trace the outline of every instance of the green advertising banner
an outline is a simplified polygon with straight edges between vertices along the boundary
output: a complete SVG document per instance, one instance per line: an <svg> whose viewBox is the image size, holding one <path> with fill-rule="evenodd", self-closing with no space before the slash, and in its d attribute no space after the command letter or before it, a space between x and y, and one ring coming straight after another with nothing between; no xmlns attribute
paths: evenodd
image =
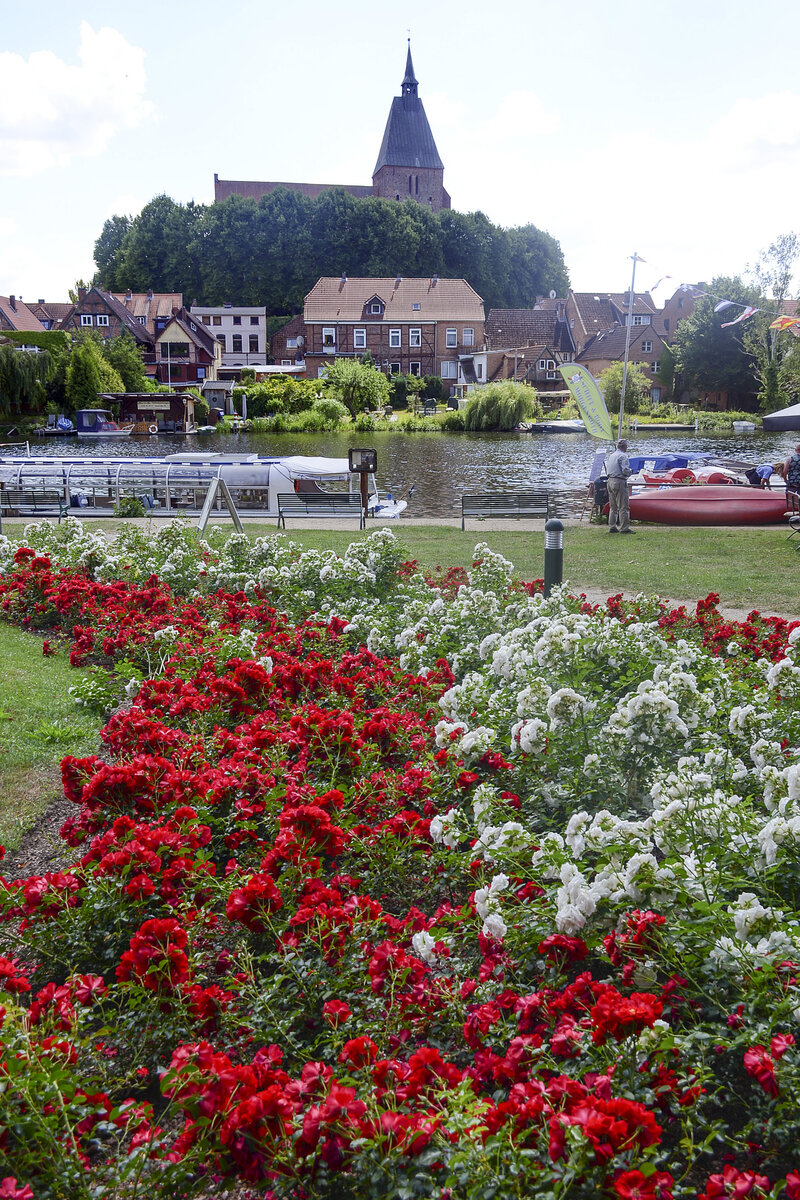
<svg viewBox="0 0 800 1200"><path fill-rule="evenodd" d="M573 398L576 402L587 430L594 438L610 441L614 440L609 416L603 396L595 379L585 367L574 363L568 363L558 366Z"/></svg>

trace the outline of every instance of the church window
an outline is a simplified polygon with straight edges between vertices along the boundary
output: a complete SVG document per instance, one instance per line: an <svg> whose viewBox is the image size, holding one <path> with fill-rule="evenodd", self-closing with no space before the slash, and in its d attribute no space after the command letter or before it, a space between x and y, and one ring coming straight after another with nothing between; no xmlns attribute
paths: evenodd
<svg viewBox="0 0 800 1200"><path fill-rule="evenodd" d="M445 343L447 348L455 348L458 343L458 331L454 328L448 328L446 331L446 341Z"/></svg>
<svg viewBox="0 0 800 1200"><path fill-rule="evenodd" d="M366 339L366 328L356 328L354 331L354 349L365 349L367 344Z"/></svg>
<svg viewBox="0 0 800 1200"><path fill-rule="evenodd" d="M408 189L409 195L412 194L412 185L413 179L412 175L409 175L408 180Z"/></svg>
<svg viewBox="0 0 800 1200"><path fill-rule="evenodd" d="M421 363L417 361L412 361L409 365L409 374L413 376L420 376L421 372Z"/></svg>
<svg viewBox="0 0 800 1200"><path fill-rule="evenodd" d="M236 353L242 351L242 337L240 334L232 335L232 352Z"/></svg>
<svg viewBox="0 0 800 1200"><path fill-rule="evenodd" d="M419 191L419 179L418 175L415 175L415 194L418 195Z"/></svg>
<svg viewBox="0 0 800 1200"><path fill-rule="evenodd" d="M464 328L462 334L462 341L464 346L473 346L474 342L474 328Z"/></svg>
<svg viewBox="0 0 800 1200"><path fill-rule="evenodd" d="M421 347L421 328L411 328L409 331L409 346L413 348L416 347Z"/></svg>
<svg viewBox="0 0 800 1200"><path fill-rule="evenodd" d="M400 199L400 194L398 193L396 193L396 201L399 201Z"/></svg>
<svg viewBox="0 0 800 1200"><path fill-rule="evenodd" d="M401 329L396 328L394 329L390 329L389 334L389 344L390 348L401 348Z"/></svg>

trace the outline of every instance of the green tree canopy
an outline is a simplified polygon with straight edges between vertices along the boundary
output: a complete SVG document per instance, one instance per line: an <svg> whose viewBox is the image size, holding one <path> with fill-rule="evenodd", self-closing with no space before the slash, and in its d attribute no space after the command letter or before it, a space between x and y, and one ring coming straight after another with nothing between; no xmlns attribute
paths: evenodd
<svg viewBox="0 0 800 1200"><path fill-rule="evenodd" d="M491 382L473 392L464 411L464 426L469 431L509 431L515 429L520 422L543 412L535 389L527 384L517 383L511 380Z"/></svg>
<svg viewBox="0 0 800 1200"><path fill-rule="evenodd" d="M559 242L533 225L508 230L492 224L483 213L435 212L409 199L401 203L375 198L358 199L336 187L313 199L281 188L256 201L235 196L211 205L180 205L165 195L156 197L134 218L115 216L106 221L95 245L96 282L105 288L183 292L187 300L214 306L226 302L267 306L268 314L299 312L306 294L320 276L446 276L466 279L490 307L525 307L553 288L563 296L570 285Z"/></svg>
<svg viewBox="0 0 800 1200"><path fill-rule="evenodd" d="M756 288L747 286L739 276L714 278L708 290L710 294L699 298L690 317L678 323L676 334L676 364L688 388L706 392L726 390L735 398L742 399L755 393L755 360L744 344L745 324L724 329L722 325L732 319L731 314L740 310L727 308L718 313L714 312L715 304L722 298L747 306L759 306L760 294Z"/></svg>
<svg viewBox="0 0 800 1200"><path fill-rule="evenodd" d="M52 370L52 359L47 351L30 352L21 350L10 344L0 345L0 415L5 417L25 415L41 411L44 405L45 393L45 384Z"/></svg>
<svg viewBox="0 0 800 1200"><path fill-rule="evenodd" d="M375 368L351 359L339 358L328 366L324 381L327 394L343 403L353 417L364 410L375 409L387 403L390 393L389 382L384 374Z"/></svg>
<svg viewBox="0 0 800 1200"><path fill-rule="evenodd" d="M128 330L124 330L119 337L109 340L102 346L102 355L108 365L116 371L126 392L143 392L148 390L150 386L142 358L135 340Z"/></svg>
<svg viewBox="0 0 800 1200"><path fill-rule="evenodd" d="M628 414L638 412L640 404L649 400L651 382L641 366L637 363L629 363L626 381L625 410ZM598 382L604 396L609 413L614 417L614 411L618 412L620 403L624 365L622 362L614 362L600 374Z"/></svg>
<svg viewBox="0 0 800 1200"><path fill-rule="evenodd" d="M98 406L98 393L103 389L101 381L102 355L93 339L87 338L74 346L66 369L66 398L72 410Z"/></svg>

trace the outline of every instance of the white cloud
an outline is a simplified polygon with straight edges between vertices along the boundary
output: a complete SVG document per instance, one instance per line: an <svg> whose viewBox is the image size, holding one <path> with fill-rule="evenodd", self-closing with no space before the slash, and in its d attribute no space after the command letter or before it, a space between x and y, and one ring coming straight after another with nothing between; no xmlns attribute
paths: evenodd
<svg viewBox="0 0 800 1200"><path fill-rule="evenodd" d="M50 51L37 51L27 59L10 52L0 53L0 173L21 176L34 175L51 168L68 166L74 157L99 155L121 129L135 127L154 113L153 105L145 99L146 81L143 49L130 44L118 31L104 26L96 33L86 21L80 26L79 66L68 64Z"/></svg>

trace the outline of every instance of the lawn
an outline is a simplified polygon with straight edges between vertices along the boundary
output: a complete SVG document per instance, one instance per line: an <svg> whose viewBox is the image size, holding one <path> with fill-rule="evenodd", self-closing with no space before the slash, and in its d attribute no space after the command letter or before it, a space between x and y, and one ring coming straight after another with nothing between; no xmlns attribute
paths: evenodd
<svg viewBox="0 0 800 1200"><path fill-rule="evenodd" d="M610 537L603 525L568 525L564 535L564 578L577 589L598 589L610 595L618 591L657 593L672 601L696 600L718 591L725 606L800 616L800 554L795 554L795 541L787 543L786 526L762 527L683 528L671 526L637 525L635 538ZM543 533L541 529L494 530L477 521L465 532L451 526L422 525L400 522L391 525L407 549L408 557L427 567L469 566L475 545L483 540L514 563L522 579L543 577ZM287 535L306 548L331 549L340 553L361 535L356 531L292 527ZM276 535L274 523L246 522L245 528L250 537ZM10 537L21 532L22 522L4 522L4 530ZM111 521L96 524L110 534L123 523Z"/></svg>
<svg viewBox="0 0 800 1200"><path fill-rule="evenodd" d="M83 674L70 667L65 651L47 659L42 655L42 638L0 622L0 659L3 664L3 688L0 697L0 843L10 850L17 846L22 835L53 800L61 795L60 761L67 754L81 756L96 751L98 744L98 721L87 710L77 708L67 689Z"/></svg>

